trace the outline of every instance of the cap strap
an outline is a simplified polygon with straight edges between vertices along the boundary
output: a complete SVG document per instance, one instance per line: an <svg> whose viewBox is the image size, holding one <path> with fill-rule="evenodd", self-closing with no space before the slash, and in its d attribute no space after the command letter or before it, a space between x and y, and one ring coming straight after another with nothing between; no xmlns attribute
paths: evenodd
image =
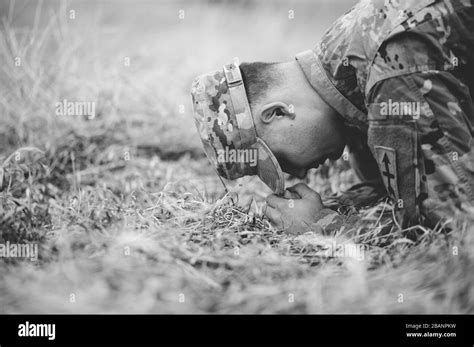
<svg viewBox="0 0 474 347"><path fill-rule="evenodd" d="M239 67L232 63L223 66L229 90L239 129L244 129L247 131L240 131L241 140L243 145L249 146L255 143L257 135L246 93L241 73Z"/></svg>

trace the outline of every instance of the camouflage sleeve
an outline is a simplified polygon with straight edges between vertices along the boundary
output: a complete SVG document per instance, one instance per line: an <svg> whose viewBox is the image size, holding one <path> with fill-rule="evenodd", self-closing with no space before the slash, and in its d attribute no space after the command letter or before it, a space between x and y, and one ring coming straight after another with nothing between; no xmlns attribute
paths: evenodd
<svg viewBox="0 0 474 347"><path fill-rule="evenodd" d="M383 186L377 164L374 159L367 144L367 135L359 131L356 127L352 127L345 135L350 155L349 158L350 164L354 172L361 182L366 182L374 184L374 185Z"/></svg>
<svg viewBox="0 0 474 347"><path fill-rule="evenodd" d="M432 227L439 222L450 222L457 214L473 215L474 187L474 161L473 138L474 110L469 88L449 71L438 71L431 70L424 72L416 72L383 80L373 87L368 96L369 120L368 143L377 163L388 194L395 202L400 224L404 227L416 224L424 224Z"/></svg>

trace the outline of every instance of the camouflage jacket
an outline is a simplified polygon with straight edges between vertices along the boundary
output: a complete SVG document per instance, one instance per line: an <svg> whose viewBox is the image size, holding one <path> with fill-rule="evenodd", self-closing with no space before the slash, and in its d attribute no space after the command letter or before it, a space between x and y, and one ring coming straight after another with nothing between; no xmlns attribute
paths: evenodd
<svg viewBox="0 0 474 347"><path fill-rule="evenodd" d="M363 0L337 20L323 36L316 48L295 56L308 80L321 97L343 117L347 129L349 150L356 155L369 150L374 164L366 167L377 167L388 195L394 201L400 224L405 227L419 223L432 226L442 220L448 220L460 213L474 215L474 160L473 139L474 127L474 9L472 0ZM322 210L319 223L323 227L344 223L344 218L331 211Z"/></svg>

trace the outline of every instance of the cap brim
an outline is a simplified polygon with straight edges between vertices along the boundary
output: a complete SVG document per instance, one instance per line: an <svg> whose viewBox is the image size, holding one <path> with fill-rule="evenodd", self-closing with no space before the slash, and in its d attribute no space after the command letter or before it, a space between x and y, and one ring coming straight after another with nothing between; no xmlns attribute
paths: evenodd
<svg viewBox="0 0 474 347"><path fill-rule="evenodd" d="M285 189L285 185L284 176L280 166L277 160L272 152L269 148L264 141L257 137L257 141L255 145L258 149L257 175L275 194L279 195L283 195Z"/></svg>

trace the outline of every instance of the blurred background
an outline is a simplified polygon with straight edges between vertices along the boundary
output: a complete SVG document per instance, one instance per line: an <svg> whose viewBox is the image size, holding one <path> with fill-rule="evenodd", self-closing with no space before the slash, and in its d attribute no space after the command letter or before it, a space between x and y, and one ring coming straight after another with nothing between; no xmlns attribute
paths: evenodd
<svg viewBox="0 0 474 347"><path fill-rule="evenodd" d="M105 137L119 147L118 151L152 155L156 154L162 159L177 159L187 155L197 159L203 155L190 110L189 86L195 76L218 68L236 58L242 62L255 61L285 61L293 59L296 53L313 48L325 29L356 2L352 0L290 1L203 1L99 0L45 1L1 0L0 9L3 25L0 43L2 66L0 74L2 118L0 122L0 149L6 153L22 146L37 146L44 149L55 147L69 130L89 138L94 135ZM64 100L94 102L96 107L96 117L92 120L79 116L59 116L55 114L55 104ZM104 152L97 157L88 158L88 163L78 163L80 169L88 165L104 164ZM15 66L19 57L22 66Z"/></svg>

